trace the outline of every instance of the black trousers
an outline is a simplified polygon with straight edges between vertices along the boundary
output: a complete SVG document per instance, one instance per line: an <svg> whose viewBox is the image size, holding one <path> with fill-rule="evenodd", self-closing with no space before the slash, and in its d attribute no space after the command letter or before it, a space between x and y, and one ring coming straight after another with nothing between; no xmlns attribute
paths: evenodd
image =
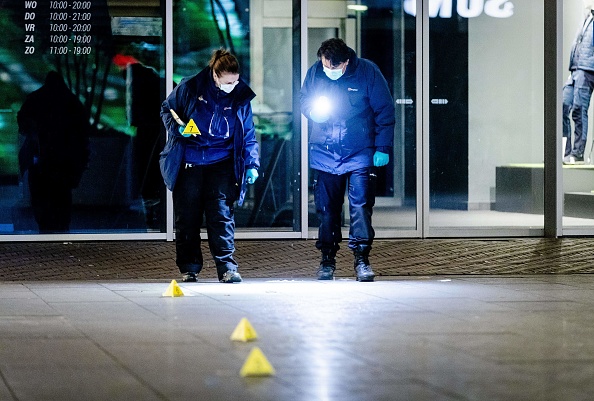
<svg viewBox="0 0 594 401"><path fill-rule="evenodd" d="M352 249L359 247L370 249L375 235L371 220L373 207L375 203L375 192L376 178L372 168L363 168L341 175L332 174L321 171L316 171L316 177L314 183L314 196L317 214L320 220L319 235L316 244L316 248L337 251L342 240L341 227L341 214L344 201L344 195L348 185L349 212L350 216L349 239L348 246Z"/></svg>
<svg viewBox="0 0 594 401"><path fill-rule="evenodd" d="M192 272L199 273L203 266L203 257L201 249L200 229L205 215L210 252L215 262L219 279L228 270L237 270L237 264L233 257L235 249L234 244L234 232L235 228L234 213L234 205L237 195L234 173L233 161L231 159L211 165L201 166L182 166L173 191L173 202L175 217L176 243L176 263L181 273Z"/></svg>

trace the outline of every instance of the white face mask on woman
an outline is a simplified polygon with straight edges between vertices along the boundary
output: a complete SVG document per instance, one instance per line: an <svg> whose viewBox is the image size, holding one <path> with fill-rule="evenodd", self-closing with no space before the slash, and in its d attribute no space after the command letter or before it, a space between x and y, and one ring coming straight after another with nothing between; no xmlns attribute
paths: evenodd
<svg viewBox="0 0 594 401"><path fill-rule="evenodd" d="M223 91L227 93L231 92L239 82L239 74L222 73L220 77L213 73L213 76L215 80L216 85Z"/></svg>
<svg viewBox="0 0 594 401"><path fill-rule="evenodd" d="M227 93L230 93L235 87L238 83L238 81L235 82L231 84L221 84L220 87L221 90Z"/></svg>

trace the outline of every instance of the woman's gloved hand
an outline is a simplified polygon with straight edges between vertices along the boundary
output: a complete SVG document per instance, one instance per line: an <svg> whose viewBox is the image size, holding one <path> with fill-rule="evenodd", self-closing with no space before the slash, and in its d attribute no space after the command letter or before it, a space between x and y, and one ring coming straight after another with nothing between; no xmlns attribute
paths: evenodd
<svg viewBox="0 0 594 401"><path fill-rule="evenodd" d="M254 184L257 179L259 175L257 170L253 168L251 168L246 171L246 182L249 184Z"/></svg>
<svg viewBox="0 0 594 401"><path fill-rule="evenodd" d="M184 133L185 127L183 126L178 126L178 130L181 135L185 137L189 137L193 135L190 133Z"/></svg>
<svg viewBox="0 0 594 401"><path fill-rule="evenodd" d="M389 155L385 153L377 151L376 151L373 157L373 163L375 167L381 167L387 165L389 161Z"/></svg>

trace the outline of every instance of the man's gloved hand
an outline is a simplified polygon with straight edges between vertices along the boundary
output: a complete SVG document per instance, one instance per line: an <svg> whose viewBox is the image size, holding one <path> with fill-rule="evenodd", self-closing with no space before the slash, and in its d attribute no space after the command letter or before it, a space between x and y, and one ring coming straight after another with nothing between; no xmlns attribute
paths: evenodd
<svg viewBox="0 0 594 401"><path fill-rule="evenodd" d="M315 111L317 110L313 109L310 113L310 117L314 122L318 123L322 123L326 122L329 118L329 114L322 112L317 112Z"/></svg>
<svg viewBox="0 0 594 401"><path fill-rule="evenodd" d="M385 153L377 151L376 151L373 157L373 163L375 167L381 167L387 165L389 161L389 155Z"/></svg>
<svg viewBox="0 0 594 401"><path fill-rule="evenodd" d="M253 168L251 168L246 171L246 182L249 184L254 184L257 179L259 175L257 170Z"/></svg>
<svg viewBox="0 0 594 401"><path fill-rule="evenodd" d="M184 133L185 127L183 126L178 126L178 130L181 135L185 137L189 137L193 134L189 133Z"/></svg>

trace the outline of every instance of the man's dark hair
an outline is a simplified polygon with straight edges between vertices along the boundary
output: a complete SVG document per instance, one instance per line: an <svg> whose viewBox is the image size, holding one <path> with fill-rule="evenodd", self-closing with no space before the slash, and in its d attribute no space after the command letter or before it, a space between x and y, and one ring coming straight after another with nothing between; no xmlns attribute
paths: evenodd
<svg viewBox="0 0 594 401"><path fill-rule="evenodd" d="M336 38L331 38L323 42L318 50L317 56L320 60L322 56L330 62L332 67L334 67L348 60L349 59L350 51L348 47L342 39Z"/></svg>

